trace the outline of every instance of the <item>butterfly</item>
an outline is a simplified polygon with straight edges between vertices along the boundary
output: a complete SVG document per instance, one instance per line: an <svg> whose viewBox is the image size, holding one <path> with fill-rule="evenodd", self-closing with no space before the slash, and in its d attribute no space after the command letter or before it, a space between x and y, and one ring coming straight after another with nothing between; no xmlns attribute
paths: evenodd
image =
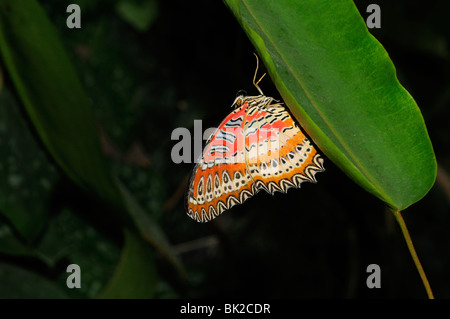
<svg viewBox="0 0 450 319"><path fill-rule="evenodd" d="M300 188L301 183L306 181L316 183L315 174L324 171L323 159L292 117L283 104L271 97L265 96L258 85L265 74L255 83L258 67L258 58L255 53L257 60L257 65L253 80L253 84L261 94L254 96L238 95L233 103L234 109L222 122L208 140L201 156L194 168L188 183L185 198L185 204L187 215L199 222L206 222L215 218L225 211L236 205L241 204L261 190L265 191L273 195L277 191L284 193L291 188Z"/></svg>

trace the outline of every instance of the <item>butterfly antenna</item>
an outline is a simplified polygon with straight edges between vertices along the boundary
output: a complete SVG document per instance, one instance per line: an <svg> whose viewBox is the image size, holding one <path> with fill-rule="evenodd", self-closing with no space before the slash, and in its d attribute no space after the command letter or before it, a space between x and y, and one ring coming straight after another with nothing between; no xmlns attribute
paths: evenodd
<svg viewBox="0 0 450 319"><path fill-rule="evenodd" d="M259 65L259 59L257 54L255 52L254 54L256 58L256 69L254 74L253 83L253 84L258 90L261 95L264 95L262 91L259 87L258 85L263 78L266 74L266 73L263 74L260 79L256 82L256 76L258 71Z"/></svg>

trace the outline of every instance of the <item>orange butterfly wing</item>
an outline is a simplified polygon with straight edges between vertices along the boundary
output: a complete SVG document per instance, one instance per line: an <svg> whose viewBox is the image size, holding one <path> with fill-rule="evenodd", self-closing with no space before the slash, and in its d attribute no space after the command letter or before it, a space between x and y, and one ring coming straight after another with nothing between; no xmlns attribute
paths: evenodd
<svg viewBox="0 0 450 319"><path fill-rule="evenodd" d="M276 191L285 192L292 187L299 188L303 181L316 182L315 177L316 172L324 171L323 164L323 159L284 107L280 103L270 104L274 100L262 95L253 97L241 97L241 106L237 108L221 123L216 131L209 140L201 157L194 169L187 188L186 197L186 209L189 216L199 222L207 222L235 205L242 203L262 189L272 194Z"/></svg>

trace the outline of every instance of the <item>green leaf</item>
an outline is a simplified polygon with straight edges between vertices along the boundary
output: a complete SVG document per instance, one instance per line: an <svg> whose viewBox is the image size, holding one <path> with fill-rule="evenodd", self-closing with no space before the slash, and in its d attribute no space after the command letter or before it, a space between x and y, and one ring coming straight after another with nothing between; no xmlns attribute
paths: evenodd
<svg viewBox="0 0 450 319"><path fill-rule="evenodd" d="M14 234L9 226L1 222L0 223L0 254L5 254L13 256L26 256L28 257L33 256L33 251L27 246L22 243Z"/></svg>
<svg viewBox="0 0 450 319"><path fill-rule="evenodd" d="M67 298L67 294L57 285L46 278L40 275L7 263L0 263L0 280L1 284L0 295L0 299L16 299L21 298L28 299L43 298L56 299Z"/></svg>
<svg viewBox="0 0 450 319"><path fill-rule="evenodd" d="M2 0L0 4L0 56L30 119L43 143L56 162L69 177L83 189L96 195L116 208L123 220L140 231L142 236L157 247L164 256L170 256L169 261L175 263L176 258L171 251L164 249L170 245L159 234L163 232L156 223L151 230L158 234L151 233L149 228L141 225L133 209L141 209L138 204L130 205L129 196L123 198L123 187L118 184L102 154L93 111L76 72L53 26L36 0ZM180 264L176 263L175 267L180 270Z"/></svg>
<svg viewBox="0 0 450 319"><path fill-rule="evenodd" d="M71 263L76 264L80 266L82 274L82 284L80 289L69 289L68 294L72 297L77 298L84 297L93 298L105 287L115 270L115 266L118 262L120 258L120 246L114 243L109 236L92 225L73 210L65 207L56 214L53 214L49 220L48 227L40 240L36 244L34 251L35 256L44 262L49 269L57 269L59 265L64 265L63 270L58 277L58 282L65 288L68 275L64 268Z"/></svg>
<svg viewBox="0 0 450 319"><path fill-rule="evenodd" d="M154 220L143 211L142 207L138 204L136 200L123 185L120 181L116 181L118 185L127 207L127 209L135 222L137 228L142 238L151 244L175 267L182 278L186 280L187 275L182 265L173 251L165 234Z"/></svg>
<svg viewBox="0 0 450 319"><path fill-rule="evenodd" d="M68 175L72 179L79 185L88 190L94 190L101 198L110 200L116 198L117 191L113 186L112 180L101 154L95 121L89 100L85 94L76 72L54 28L37 2L21 0L16 1L7 0L0 2L0 51L6 68L31 120L44 144L56 161Z"/></svg>
<svg viewBox="0 0 450 319"><path fill-rule="evenodd" d="M40 147L19 110L17 105L9 91L4 88L0 93L0 155L0 201L0 211L11 223L18 232L30 242L40 233L47 219L49 201L54 184L59 176L56 170Z"/></svg>
<svg viewBox="0 0 450 319"><path fill-rule="evenodd" d="M157 279L157 274L153 256L153 252L145 242L128 230L125 230L125 243L119 264L116 271L108 285L105 289L99 296L99 298L107 299L130 298L138 299L151 298L154 296Z"/></svg>
<svg viewBox="0 0 450 319"><path fill-rule="evenodd" d="M139 31L144 31L148 30L151 25L155 20L157 16L158 9L157 5L158 3L154 0L148 0L141 2L127 0L123 0L118 2L116 6L117 13L126 21L136 29Z"/></svg>
<svg viewBox="0 0 450 319"><path fill-rule="evenodd" d="M262 57L270 75L288 107L321 150L354 181L392 207L402 210L419 200L425 195L434 183L436 172L436 160L420 110L413 99L398 81L394 66L384 48L368 31L365 24L353 2L349 0L321 0L313 1L225 0L227 4Z"/></svg>

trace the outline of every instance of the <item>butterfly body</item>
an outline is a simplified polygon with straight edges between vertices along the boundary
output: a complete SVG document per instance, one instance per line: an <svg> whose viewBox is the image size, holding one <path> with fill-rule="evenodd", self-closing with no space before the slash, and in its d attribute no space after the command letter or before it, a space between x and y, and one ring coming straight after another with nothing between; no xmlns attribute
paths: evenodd
<svg viewBox="0 0 450 319"><path fill-rule="evenodd" d="M273 195L277 191L285 193L290 188L299 188L303 181L316 182L315 177L316 172L324 171L323 164L323 159L282 104L272 98L262 94L257 96L238 96L234 103L236 107L222 122L208 141L201 157L194 169L188 185L186 196L186 211L190 217L199 222L207 222L234 206L242 203L263 189Z"/></svg>

